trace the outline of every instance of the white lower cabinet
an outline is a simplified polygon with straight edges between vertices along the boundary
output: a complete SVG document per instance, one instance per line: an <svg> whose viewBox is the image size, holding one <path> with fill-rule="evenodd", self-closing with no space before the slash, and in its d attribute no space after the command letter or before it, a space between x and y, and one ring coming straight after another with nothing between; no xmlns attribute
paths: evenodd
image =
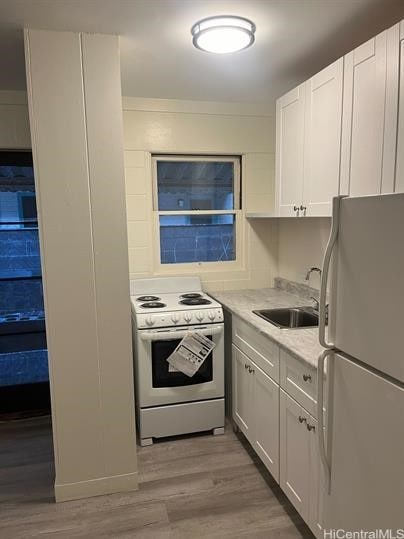
<svg viewBox="0 0 404 539"><path fill-rule="evenodd" d="M254 424L252 445L274 478L279 482L279 385L275 382L258 367L253 366L254 384Z"/></svg>
<svg viewBox="0 0 404 539"><path fill-rule="evenodd" d="M233 400L233 418L239 428L251 443L252 435L253 400L253 387L252 389L253 379L249 374L252 364L248 357L240 351L234 344L232 347L232 380L233 386L232 390Z"/></svg>
<svg viewBox="0 0 404 539"><path fill-rule="evenodd" d="M280 393L280 485L297 510L316 536L320 537L322 529L321 524L321 505L322 473L319 460L317 439L318 433L317 421L299 404L281 388Z"/></svg>
<svg viewBox="0 0 404 539"><path fill-rule="evenodd" d="M238 318L233 317L232 348L232 414L234 422L245 436L269 471L279 484L289 499L316 537L322 537L322 505L325 493L324 488L324 477L318 450L318 422L313 416L316 412L316 402L317 370L282 350L273 342L265 338Z"/></svg>
<svg viewBox="0 0 404 539"><path fill-rule="evenodd" d="M233 419L250 443L274 478L279 482L279 385L275 382L233 344L232 348L233 384Z"/></svg>
<svg viewBox="0 0 404 539"><path fill-rule="evenodd" d="M281 456L280 469L280 485L303 519L307 522L308 518L309 496L309 467L310 453L308 432L306 427L309 417L302 407L282 390L280 390L280 452Z"/></svg>
<svg viewBox="0 0 404 539"><path fill-rule="evenodd" d="M309 513L307 523L316 537L323 538L323 505L325 493L325 478L320 459L318 438L319 434L317 421L311 417L310 420L310 424L316 428L311 431L310 442L310 456L309 460L310 464L309 493Z"/></svg>

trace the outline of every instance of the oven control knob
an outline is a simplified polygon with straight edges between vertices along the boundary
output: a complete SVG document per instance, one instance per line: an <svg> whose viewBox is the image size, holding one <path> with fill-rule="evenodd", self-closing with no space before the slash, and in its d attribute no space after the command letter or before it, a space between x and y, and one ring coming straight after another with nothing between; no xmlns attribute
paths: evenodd
<svg viewBox="0 0 404 539"><path fill-rule="evenodd" d="M155 322L155 321L150 315L148 318L147 316L146 322L147 326L153 326Z"/></svg>
<svg viewBox="0 0 404 539"><path fill-rule="evenodd" d="M203 319L203 313L199 312L197 312L196 315L196 317L198 321L202 321Z"/></svg>
<svg viewBox="0 0 404 539"><path fill-rule="evenodd" d="M171 319L175 325L176 324L179 322L179 316L177 314L173 314L171 318Z"/></svg>
<svg viewBox="0 0 404 539"><path fill-rule="evenodd" d="M184 316L184 320L188 323L190 322L192 318L192 314L190 313L185 313Z"/></svg>
<svg viewBox="0 0 404 539"><path fill-rule="evenodd" d="M209 311L208 313L208 317L212 322L215 319L216 315L217 314L213 311Z"/></svg>

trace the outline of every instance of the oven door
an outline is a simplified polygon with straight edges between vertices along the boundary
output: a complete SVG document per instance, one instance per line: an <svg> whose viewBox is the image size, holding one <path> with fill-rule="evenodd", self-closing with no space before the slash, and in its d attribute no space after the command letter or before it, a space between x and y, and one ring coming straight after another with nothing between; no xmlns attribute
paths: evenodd
<svg viewBox="0 0 404 539"><path fill-rule="evenodd" d="M182 327L148 330L139 330L137 334L136 359L136 377L137 397L140 407L144 407L224 397L224 340L223 323L202 326ZM179 371L170 372L167 359L188 331L198 331L214 341L215 347L194 376L189 377Z"/></svg>

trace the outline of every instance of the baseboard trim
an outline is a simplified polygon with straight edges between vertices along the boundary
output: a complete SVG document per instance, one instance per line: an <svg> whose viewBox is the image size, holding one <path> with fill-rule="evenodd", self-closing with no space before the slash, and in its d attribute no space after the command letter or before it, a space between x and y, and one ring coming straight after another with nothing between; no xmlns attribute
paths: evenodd
<svg viewBox="0 0 404 539"><path fill-rule="evenodd" d="M132 473L107 477L103 477L74 483L55 484L55 496L56 502L60 502L90 497L123 492L133 491L138 489L138 472L132 472Z"/></svg>

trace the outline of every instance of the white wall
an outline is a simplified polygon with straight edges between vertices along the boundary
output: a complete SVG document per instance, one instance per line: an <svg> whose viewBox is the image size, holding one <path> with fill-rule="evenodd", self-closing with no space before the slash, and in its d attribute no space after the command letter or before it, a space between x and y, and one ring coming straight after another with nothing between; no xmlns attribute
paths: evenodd
<svg viewBox="0 0 404 539"><path fill-rule="evenodd" d="M245 208L251 211L266 211L273 203L274 173L274 120L262 107L232 104L129 98L123 98L126 192L130 277L135 278L153 275L152 214L150 162L150 152L176 152L217 153L223 151L243 153L247 149L243 179ZM206 289L225 289L250 287L271 286L273 277L278 275L302 283L308 267L320 265L328 236L330 219L309 219L245 220L245 268L239 271L203 273L202 277ZM30 147L28 116L25 92L0 92L0 103L6 105L0 111L0 118L13 118L10 122L18 127L13 143L8 139L9 147ZM3 120L0 124L0 139L10 135ZM317 276L313 274L312 285L318 285Z"/></svg>
<svg viewBox="0 0 404 539"><path fill-rule="evenodd" d="M279 233L278 264L278 268L279 276L294 281L308 283L304 280L308 269L314 266L321 267L324 253L328 239L331 225L331 218L288 218L286 219L279 219L278 229ZM310 281L311 286L315 288L319 288L320 282L318 274L312 274Z"/></svg>
<svg viewBox="0 0 404 539"><path fill-rule="evenodd" d="M40 233L41 257L44 287L56 472L55 493L57 501L135 489L137 485L137 473L133 381L133 367L126 226L119 49L118 36L25 30L25 42L30 118Z"/></svg>
<svg viewBox="0 0 404 539"><path fill-rule="evenodd" d="M156 260L159 246L153 242L155 222L155 216L152 205L152 181L150 157L153 153L243 155L242 179L243 197L243 212L266 210L273 205L274 189L274 119L265 109L251 105L131 98L123 98L126 187L129 247L129 267L131 279L158 275L161 270ZM249 221L241 215L241 259L238 267L229 269L230 264L223 263L213 266L208 264L196 265L191 271L200 275L206 290L217 290L271 286L276 275L277 233L277 222ZM168 265L163 270L185 275L186 271Z"/></svg>
<svg viewBox="0 0 404 539"><path fill-rule="evenodd" d="M0 149L29 149L31 146L27 99L27 94L23 91L8 91L0 90Z"/></svg>

